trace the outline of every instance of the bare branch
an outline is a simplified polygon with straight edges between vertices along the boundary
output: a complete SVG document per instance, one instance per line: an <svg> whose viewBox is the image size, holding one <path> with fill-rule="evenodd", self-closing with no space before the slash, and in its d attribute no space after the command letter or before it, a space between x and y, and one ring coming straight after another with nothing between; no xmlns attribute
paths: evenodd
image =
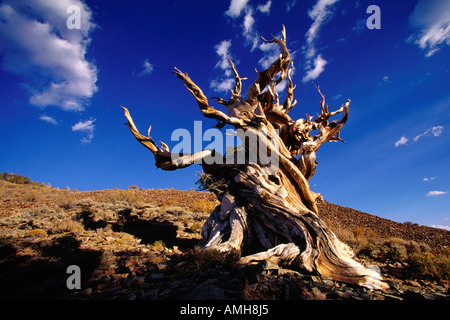
<svg viewBox="0 0 450 320"><path fill-rule="evenodd" d="M248 78L240 78L240 77L236 69L234 64L231 59L228 59L229 62L235 75L235 81L236 81L234 89L234 94L240 96L241 94L242 84L242 80L246 80Z"/></svg>
<svg viewBox="0 0 450 320"><path fill-rule="evenodd" d="M293 85L293 84L291 76L291 73L293 69L293 62L291 62L289 69L287 73L288 81L286 89L286 98L283 104L283 108L285 113L289 113L292 109L297 103L297 100L294 100L293 90L297 87Z"/></svg>
<svg viewBox="0 0 450 320"><path fill-rule="evenodd" d="M126 124L129 128L132 133L139 142L147 148L154 154L155 158L155 163L157 167L167 171L183 168L191 165L195 163L201 163L201 160L207 157L213 156L214 152L213 150L205 150L192 154L184 154L180 156L179 154L174 154L169 152L169 147L163 142L161 142L162 149L158 147L154 141L150 136L146 137L140 133L136 127L132 118L127 108L122 106L124 112L127 119L128 120Z"/></svg>
<svg viewBox="0 0 450 320"><path fill-rule="evenodd" d="M150 136L146 137L144 135L140 134L134 123L132 118L127 108L120 106L124 109L125 116L128 120L126 124L129 128L132 133L139 142L155 154L161 151L163 151L162 149L158 148L156 144ZM150 126L148 131L148 135L150 132L151 126Z"/></svg>
<svg viewBox="0 0 450 320"><path fill-rule="evenodd" d="M224 124L230 124L235 126L239 126L243 125L243 121L237 118L229 117L224 113L210 106L206 97L203 93L201 89L191 80L187 73L182 73L179 69L175 68L174 74L185 83L186 88L190 91L197 101L201 112L205 117L210 118L216 119L220 124L223 127Z"/></svg>
<svg viewBox="0 0 450 320"><path fill-rule="evenodd" d="M261 36L263 40L269 43L277 43L280 47L281 52L277 60L266 70L262 72L259 72L255 81L248 89L246 98L247 102L251 105L256 105L258 102L258 96L264 89L274 78L280 71L281 73L280 77L277 81L276 85L283 80L286 76L290 61L290 55L288 50L286 46L286 30L283 24L282 34L282 38L278 39L272 35L273 40L269 41L265 39Z"/></svg>

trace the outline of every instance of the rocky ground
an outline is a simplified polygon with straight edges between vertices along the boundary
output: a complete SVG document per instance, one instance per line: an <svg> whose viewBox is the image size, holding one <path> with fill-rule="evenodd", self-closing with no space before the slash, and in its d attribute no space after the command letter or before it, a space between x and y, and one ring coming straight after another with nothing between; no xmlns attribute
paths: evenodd
<svg viewBox="0 0 450 320"><path fill-rule="evenodd" d="M398 223L326 202L319 203L321 215L341 239L354 247L360 262L380 272L390 286L386 291L370 290L320 277L268 261L249 266L236 265L238 256L234 254L225 255L196 249L202 224L216 204L213 194L193 191L159 190L109 190L82 192L56 189L44 186L14 184L0 180L0 299L71 299L82 300L103 299L132 300L203 299L346 300L449 300L448 255L450 232L443 230L410 224ZM406 251L412 248L432 257L431 252L439 252L439 256L448 258L438 265L444 268L439 274L426 271L422 275L413 268ZM69 290L66 282L69 276L66 268L71 265L78 265L81 271L81 288Z"/></svg>

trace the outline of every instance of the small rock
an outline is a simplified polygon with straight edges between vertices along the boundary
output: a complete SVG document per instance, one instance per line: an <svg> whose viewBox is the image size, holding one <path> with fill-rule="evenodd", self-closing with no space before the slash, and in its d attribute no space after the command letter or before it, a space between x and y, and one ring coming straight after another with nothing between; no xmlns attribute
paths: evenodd
<svg viewBox="0 0 450 320"><path fill-rule="evenodd" d="M384 294L382 294L385 298L385 300L403 300L403 298L401 298L401 297L389 294L382 293Z"/></svg>
<svg viewBox="0 0 450 320"><path fill-rule="evenodd" d="M440 285L436 285L436 290L443 292L445 292L448 290L446 288Z"/></svg>
<svg viewBox="0 0 450 320"><path fill-rule="evenodd" d="M365 293L362 293L360 297L365 300L372 300L372 298L369 294Z"/></svg>
<svg viewBox="0 0 450 320"><path fill-rule="evenodd" d="M351 290L350 292L351 288L346 288L350 290L348 290L343 292L339 291L335 291L339 297L343 298L344 299L358 299L359 297L360 296L356 293L352 291Z"/></svg>
<svg viewBox="0 0 450 320"><path fill-rule="evenodd" d="M167 268L167 264L157 264L158 271L159 270L163 270Z"/></svg>
<svg viewBox="0 0 450 320"><path fill-rule="evenodd" d="M448 281L443 279L439 279L438 281L440 285L444 286L448 286Z"/></svg>
<svg viewBox="0 0 450 320"><path fill-rule="evenodd" d="M300 297L301 300L313 300L313 299L310 293L305 289L303 289L301 294Z"/></svg>
<svg viewBox="0 0 450 320"><path fill-rule="evenodd" d="M327 296L323 293L321 292L319 288L315 287L314 286L311 290L312 295L314 298L314 300L326 300Z"/></svg>
<svg viewBox="0 0 450 320"><path fill-rule="evenodd" d="M81 292L83 295L90 295L92 292L92 288L88 288L84 290Z"/></svg>
<svg viewBox="0 0 450 320"><path fill-rule="evenodd" d="M406 284L416 287L420 288L421 287L422 287L420 283L416 281L412 280L408 280L407 279Z"/></svg>
<svg viewBox="0 0 450 320"><path fill-rule="evenodd" d="M316 276L306 276L303 278L307 281L320 282L321 282L321 281L320 277Z"/></svg>
<svg viewBox="0 0 450 320"><path fill-rule="evenodd" d="M164 278L164 274L160 273L154 273L156 274L151 274L150 273L149 278L154 280L158 279L162 279Z"/></svg>
<svg viewBox="0 0 450 320"><path fill-rule="evenodd" d="M374 292L372 294L372 300L386 300L386 299L385 295L380 293Z"/></svg>
<svg viewBox="0 0 450 320"><path fill-rule="evenodd" d="M98 284L96 289L98 290L102 290L108 287L109 284L107 283L102 283Z"/></svg>
<svg viewBox="0 0 450 320"><path fill-rule="evenodd" d="M145 281L145 277L135 277L129 281L128 286L133 287L135 287L142 286L142 285Z"/></svg>
<svg viewBox="0 0 450 320"><path fill-rule="evenodd" d="M322 281L324 284L329 285L334 285L334 281L330 278L326 279L328 278L323 278Z"/></svg>
<svg viewBox="0 0 450 320"><path fill-rule="evenodd" d="M389 288L391 288L400 293L403 293L403 291L400 286L400 283L395 281L389 280L385 282L391 287Z"/></svg>

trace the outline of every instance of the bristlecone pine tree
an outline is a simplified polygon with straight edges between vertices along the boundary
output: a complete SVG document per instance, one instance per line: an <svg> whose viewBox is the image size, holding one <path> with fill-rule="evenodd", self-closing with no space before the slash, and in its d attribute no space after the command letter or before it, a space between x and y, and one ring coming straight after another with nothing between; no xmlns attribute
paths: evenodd
<svg viewBox="0 0 450 320"><path fill-rule="evenodd" d="M209 105L208 100L201 90L188 75L175 68L174 74L181 79L197 101L201 112L205 117L217 120L217 128L221 129L227 124L233 126L243 142L244 147L225 158L213 150L205 150L191 154L171 153L167 145L162 142L159 148L152 138L139 133L128 110L123 107L129 128L137 140L154 153L157 168L165 170L175 170L195 164L201 164L205 172L228 182L228 186L216 194L220 202L203 226L201 233L202 237L200 244L203 249L213 249L225 252L236 250L242 255L238 263L249 264L268 259L287 265L295 264L300 268L340 281L377 289L389 288L378 273L353 260L354 255L351 249L337 238L320 217L316 203L320 194L311 191L308 181L314 175L317 163L316 152L322 144L328 141L341 141L340 130L348 119L350 99L336 111L330 112L321 91L320 113L315 120L310 116L294 121L288 114L296 103L293 96L294 86L290 76L293 66L286 44L286 32L283 26L281 39L274 37L269 41L261 37L265 42L278 44L280 48L279 58L266 70L257 73L256 80L249 86L245 98L241 94L241 79L231 59L230 63L235 75L235 85L229 101L217 97L217 102L226 106L228 115ZM280 104L275 88L287 78L286 100ZM330 121L330 117L341 114L341 120Z"/></svg>

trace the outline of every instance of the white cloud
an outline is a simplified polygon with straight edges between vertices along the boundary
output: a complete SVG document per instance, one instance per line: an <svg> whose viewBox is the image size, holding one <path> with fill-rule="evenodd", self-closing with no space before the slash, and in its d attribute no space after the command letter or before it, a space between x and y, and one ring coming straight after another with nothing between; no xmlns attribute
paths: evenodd
<svg viewBox="0 0 450 320"><path fill-rule="evenodd" d="M91 120L81 121L72 126L72 131L79 131L83 133L85 133L86 136L81 139L81 142L86 143L90 143L92 140L94 136L93 131L94 133L95 124L94 126L95 119L89 119Z"/></svg>
<svg viewBox="0 0 450 320"><path fill-rule="evenodd" d="M286 11L288 12L294 7L297 2L297 0L291 0L293 1L288 1L286 4Z"/></svg>
<svg viewBox="0 0 450 320"><path fill-rule="evenodd" d="M358 35L360 35L363 31L367 29L366 22L367 22L367 18L357 19L355 26L351 29Z"/></svg>
<svg viewBox="0 0 450 320"><path fill-rule="evenodd" d="M406 145L409 141L409 138L407 138L404 136L403 136L396 142L395 143L395 147L398 147L402 145Z"/></svg>
<svg viewBox="0 0 450 320"><path fill-rule="evenodd" d="M214 89L215 91L222 92L230 91L233 88L234 84L234 79L230 78L224 78L226 79L216 80L212 80L210 84L210 87Z"/></svg>
<svg viewBox="0 0 450 320"><path fill-rule="evenodd" d="M391 82L389 76L386 75L386 77L385 75L380 83L379 82L377 86L381 86L381 85L390 83Z"/></svg>
<svg viewBox="0 0 450 320"><path fill-rule="evenodd" d="M277 60L278 57L280 53L279 47L277 44L273 43L269 43L263 42L258 47L262 52L263 50L264 56L259 60L259 64L265 69L269 68L272 63Z"/></svg>
<svg viewBox="0 0 450 320"><path fill-rule="evenodd" d="M249 8L246 9L246 14L244 18L243 25L243 30L242 34L246 40L246 44L250 44L251 46L251 51L258 47L258 43L260 39L257 31L254 30L255 19L253 15L253 9L249 7Z"/></svg>
<svg viewBox="0 0 450 320"><path fill-rule="evenodd" d="M450 2L447 0L419 0L413 12L410 17L410 24L419 31L411 35L408 39L410 41L414 40L417 45L426 52L426 56L429 57L438 51L444 45L450 45Z"/></svg>
<svg viewBox="0 0 450 320"><path fill-rule="evenodd" d="M259 34L254 29L254 27L256 20L254 16L255 11L257 11L264 13L269 14L270 12L271 1L269 0L266 4L258 6L256 10L252 6L248 4L248 0L231 0L229 9L224 13L234 19L239 18L245 11L245 15L242 21L242 34L246 41L246 45L251 45L251 52L257 47L259 39Z"/></svg>
<svg viewBox="0 0 450 320"><path fill-rule="evenodd" d="M415 136L412 140L413 143L417 143L417 141L423 137L430 136L438 137L443 133L444 127L445 126L434 126L429 128L422 133L419 133L421 134ZM401 146L402 145L406 145L411 139L404 136L403 136L395 143L395 147Z"/></svg>
<svg viewBox="0 0 450 320"><path fill-rule="evenodd" d="M220 58L215 67L225 71L224 75L220 75L217 79L211 81L210 86L213 90L220 92L228 91L232 89L234 84L234 78L229 78L232 73L231 66L228 59L231 59L230 46L231 48L231 40L224 40L215 46L216 53Z"/></svg>
<svg viewBox="0 0 450 320"><path fill-rule="evenodd" d="M216 67L220 67L223 71L231 67L230 66L228 59L232 58L231 57L230 54L231 40L224 40L215 46L216 52L216 53L220 58L219 62L216 65Z"/></svg>
<svg viewBox="0 0 450 320"><path fill-rule="evenodd" d="M314 42L323 23L326 23L333 14L329 9L334 4L340 0L318 0L316 4L313 7L308 13L309 17L313 20L313 22L306 34L308 48L307 46L307 58L312 58L315 54L315 44Z"/></svg>
<svg viewBox="0 0 450 320"><path fill-rule="evenodd" d="M148 58L147 58L142 65L142 70L139 74L139 76L150 74L151 74L154 68L154 66L150 63Z"/></svg>
<svg viewBox="0 0 450 320"><path fill-rule="evenodd" d="M331 7L340 0L318 0L308 13L309 16L313 21L305 36L306 36L305 55L306 60L305 67L306 74L303 79L303 82L316 79L324 70L324 68L327 62L321 55L316 53L316 40L322 25L329 21L333 14ZM311 67L312 61L314 57L314 68Z"/></svg>
<svg viewBox="0 0 450 320"><path fill-rule="evenodd" d="M56 125L57 123L57 121L52 117L46 115L42 115L39 119L49 123L52 124Z"/></svg>
<svg viewBox="0 0 450 320"><path fill-rule="evenodd" d="M429 177L431 178L426 177L422 180L425 182L431 181L437 179L434 177Z"/></svg>
<svg viewBox="0 0 450 320"><path fill-rule="evenodd" d="M233 18L236 18L240 16L243 10L247 5L248 0L231 0L230 6L228 10L224 13Z"/></svg>
<svg viewBox="0 0 450 320"><path fill-rule="evenodd" d="M431 191L427 193L426 196L429 197L434 196L438 196L446 194L448 192L442 191Z"/></svg>
<svg viewBox="0 0 450 320"><path fill-rule="evenodd" d="M436 225L432 225L430 226L434 228L443 229L449 231L450 231L450 226Z"/></svg>
<svg viewBox="0 0 450 320"><path fill-rule="evenodd" d="M96 92L97 71L96 66L84 59L90 39L89 35L95 26L92 22L92 12L81 0L37 0L33 1L21 0L4 0L0 6L0 53L3 57L2 69L6 70L23 76L32 95L28 101L32 104L40 107L57 106L64 110L84 110L84 106L89 98ZM67 29L67 21L69 15L66 11L70 5L77 5L80 9L80 29Z"/></svg>
<svg viewBox="0 0 450 320"><path fill-rule="evenodd" d="M255 20L252 15L252 13L253 13L251 9L248 9L246 15L244 19L244 35L250 34L252 31Z"/></svg>
<svg viewBox="0 0 450 320"><path fill-rule="evenodd" d="M314 60L314 69L313 67L312 69L310 65L307 66L307 72L302 81L305 82L312 80L314 80L319 77L319 76L324 70L324 68L327 63L327 61L323 59L321 55L318 55Z"/></svg>
<svg viewBox="0 0 450 320"><path fill-rule="evenodd" d="M267 3L263 5L259 5L257 8L257 10L263 13L270 14L270 12L272 1L270 0L268 1L267 2Z"/></svg>
<svg viewBox="0 0 450 320"><path fill-rule="evenodd" d="M434 126L428 129L424 132L414 137L413 141L416 142L421 138L425 136L429 136L431 135L435 137L439 137L442 133L444 128L443 126Z"/></svg>

